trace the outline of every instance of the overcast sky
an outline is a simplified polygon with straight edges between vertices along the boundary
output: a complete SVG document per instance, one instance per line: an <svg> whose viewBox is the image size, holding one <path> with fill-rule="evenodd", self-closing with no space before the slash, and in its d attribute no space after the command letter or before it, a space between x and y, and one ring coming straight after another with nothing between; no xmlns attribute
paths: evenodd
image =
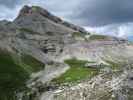
<svg viewBox="0 0 133 100"><path fill-rule="evenodd" d="M26 4L31 5L39 5L47 9L56 15L57 15L73 22L74 23L85 26L98 26L115 23L120 23L129 22L133 21L133 0L0 0L0 19L8 19L10 20L16 17L21 7Z"/></svg>
<svg viewBox="0 0 133 100"><path fill-rule="evenodd" d="M74 23L82 26L101 26L111 24L118 24L130 22L133 22L133 0L0 0L0 20L6 19L11 20L13 20L17 15L19 11L22 7L24 5L38 5L48 10L54 14Z"/></svg>

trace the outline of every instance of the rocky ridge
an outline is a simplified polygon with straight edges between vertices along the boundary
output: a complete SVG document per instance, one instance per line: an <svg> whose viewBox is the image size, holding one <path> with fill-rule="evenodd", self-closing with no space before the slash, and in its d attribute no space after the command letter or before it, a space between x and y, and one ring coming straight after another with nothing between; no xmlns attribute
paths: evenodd
<svg viewBox="0 0 133 100"><path fill-rule="evenodd" d="M46 10L36 6L29 7L25 5L20 12L19 15L13 22L3 21L0 22L0 48L8 51L14 60L13 61L25 70L25 66L30 73L30 78L26 82L26 86L31 90L27 92L23 91L17 93L14 91L17 96L17 100L89 100L113 100L111 99L120 100L129 100L133 98L131 94L133 89L131 85L132 81L132 69L133 55L132 51L133 49L133 45L128 42L128 41L114 37L90 35L84 29L64 21L57 17L53 15ZM73 58L77 59L91 61L105 64L105 69L104 67L100 68L100 73L92 78L88 78L85 80L75 84L67 83L66 82L67 86L52 83L51 80L63 74L70 69L69 65L63 62L67 59ZM28 68L34 65L30 63L33 62L34 57L39 62L39 66L43 64L44 68L36 72L30 71L32 70ZM32 59L28 64L23 63L22 58L23 54L28 55L28 57L26 55L25 59L31 57ZM113 64L112 69L107 66L118 62L119 67L115 69ZM123 97L123 91L126 90L126 92ZM104 95L107 93L107 96ZM3 100L7 100L6 98ZM28 65L31 64L31 66Z"/></svg>
<svg viewBox="0 0 133 100"><path fill-rule="evenodd" d="M19 15L15 20L16 23L18 19L19 21L19 17L20 19L23 15L23 17L26 16L32 16L30 15L36 16L36 14L39 18L39 15L48 19L51 21L56 22L54 23L61 24L63 26L67 27L75 31L82 32L80 33L84 33L88 32L86 31L82 28L73 24L69 23L65 21L64 21L58 17L55 16L50 13L46 10L41 8L41 7L34 6L30 7L28 6L24 6L22 10L21 10ZM55 30L54 31L55 33Z"/></svg>

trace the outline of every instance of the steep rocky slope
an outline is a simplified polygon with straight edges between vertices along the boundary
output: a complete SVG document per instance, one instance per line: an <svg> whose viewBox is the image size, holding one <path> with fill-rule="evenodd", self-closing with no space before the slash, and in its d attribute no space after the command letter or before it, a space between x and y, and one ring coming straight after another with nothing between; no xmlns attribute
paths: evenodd
<svg viewBox="0 0 133 100"><path fill-rule="evenodd" d="M100 35L92 35L87 32L82 28L64 21L57 17L53 15L46 10L36 6L28 7L30 6L24 6L20 12L18 16L13 22L3 21L0 22L0 65L1 69L0 86L0 99L5 100L105 100L128 100L133 99L132 95L132 69L133 55L132 51L133 49L133 45L127 41L119 38ZM107 96L104 95L107 93ZM126 90L126 92L122 92Z"/></svg>
<svg viewBox="0 0 133 100"><path fill-rule="evenodd" d="M88 59L88 61L93 61L103 63L105 64L101 66L100 65L96 67L100 69L100 73L94 77L90 79L89 78L80 82L80 83L65 86L58 89L54 91L51 91L44 93L40 99L41 100L46 100L44 99L46 96L50 98L49 100L131 100L133 99L132 94L133 90L132 89L132 78L133 76L132 71L133 53L132 55L133 46L128 44L111 43L107 43L107 41L102 41L102 43L101 44L99 40L98 42L97 42L86 44L85 43L76 45L76 48L74 45L66 52L70 51L70 53L69 57L77 57L75 58L84 60ZM108 65L109 63L109 67Z"/></svg>
<svg viewBox="0 0 133 100"><path fill-rule="evenodd" d="M38 32L39 30L39 33L52 32L52 31L55 32L63 33L76 31L84 33L86 33L86 31L82 28L78 26L74 25L64 21L58 17L55 16L50 13L46 10L36 6L28 7L29 6L24 6L17 18L16 18L14 22L21 26L21 27L32 28L30 29L34 30ZM37 30L33 29L36 28L33 26L36 26L39 25L39 28L36 27ZM31 25L32 23L32 27ZM43 28L45 29L42 29Z"/></svg>
<svg viewBox="0 0 133 100"><path fill-rule="evenodd" d="M66 71L69 67L70 66L68 66L62 62L55 62L53 58L54 57L62 52L62 48L66 45L76 42L72 35L75 32L79 32L79 31L85 34L86 32L85 30L77 26L68 23L63 21L59 18L51 14L47 11L39 7L35 6L32 7L24 6L20 12L19 16L12 22L7 21L5 20L0 22L0 54L1 60L0 62L1 70L0 87L0 99L5 100L17 100L16 96L24 90L28 91L28 89L27 84L28 84L32 83L32 79L41 78L38 80L43 80L44 83L48 81ZM7 93L6 88L9 92L9 97L8 95L8 91ZM7 73L6 71L7 68ZM18 84L21 83L20 85ZM14 86L16 85L17 87ZM22 96L17 96L20 97Z"/></svg>

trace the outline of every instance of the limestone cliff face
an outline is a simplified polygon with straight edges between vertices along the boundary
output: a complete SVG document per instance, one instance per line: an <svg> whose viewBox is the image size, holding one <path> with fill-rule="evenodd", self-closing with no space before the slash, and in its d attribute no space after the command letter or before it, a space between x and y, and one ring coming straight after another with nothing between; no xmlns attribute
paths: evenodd
<svg viewBox="0 0 133 100"><path fill-rule="evenodd" d="M133 59L133 55L132 51L133 49L133 45L123 43L121 44L118 43L113 41L114 42L108 41L100 41L98 42L93 42L88 44L86 43L82 43L76 44L72 46L66 50L65 55L62 57L66 57L67 59L73 57L79 59L85 60L87 59L90 61L100 62L105 64L109 64L108 60L109 61L117 63L119 63L119 65L118 69L114 69L117 71L111 71L110 69L106 68L102 70L104 72L102 72L98 75L92 78L79 83L75 85L69 86L64 88L64 87L51 92L52 91L49 91L43 94L42 95L40 99L41 100L45 100L44 98L46 97L50 99L48 100L132 100L133 98L132 96L133 88L131 84L133 83L132 76L133 78L133 64L132 66Z"/></svg>
<svg viewBox="0 0 133 100"><path fill-rule="evenodd" d="M40 21L40 24L42 24L42 27L45 29L41 32L39 33L43 33L47 31L49 32L50 31L56 32L56 29L55 31L56 28L59 33L61 33L65 32L65 34L68 30L69 32L73 31L77 31L82 33L86 33L88 31L86 31L82 28L73 24L69 23L64 21L58 17L55 16L46 10L40 7L34 6L30 7L26 6L24 6L22 10L21 10L19 15L15 20L16 24L17 22L18 24L24 26L22 25L27 24L29 23L30 25L30 21L38 22L38 26ZM31 20L27 21L29 22L26 23L22 22L21 24L21 20L23 20L24 18L28 18L29 16ZM54 29L53 31L51 28L54 27L53 29ZM25 22L28 20L25 19ZM48 25L45 25L46 24ZM54 25L51 25L52 24Z"/></svg>
<svg viewBox="0 0 133 100"><path fill-rule="evenodd" d="M129 44L128 41L113 37L105 36L88 35L84 29L80 27L64 21L61 19L53 15L46 10L42 8L35 6L30 7L25 5L20 12L18 16L13 22L5 21L0 21L0 49L4 50L9 52L9 54L15 63L17 65L25 71L30 76L25 83L32 91L25 93L19 91L17 95L20 100L79 100L112 100L112 96L116 95L120 95L118 98L122 98L122 95L120 93L116 94L117 90L122 90L123 88L130 91L132 89L130 86L132 77L132 70L133 54L132 52L133 48L132 44ZM54 78L58 77L63 73L71 67L64 63L64 60L72 58L76 58L82 60L94 61L100 63L108 64L108 60L112 62L117 62L127 65L125 67L121 67L120 73L117 77L116 73L106 73L111 71L110 70L97 76L88 81L82 82L78 85L73 86L65 88L58 86L59 89L50 90L51 88L45 86L47 82L47 85ZM35 73L32 68L33 66L38 67L44 65L43 69L38 70ZM93 98L98 96L102 97L105 92L109 95L103 99ZM119 88L112 87L118 80L121 85L116 84ZM122 99L116 99L119 100L128 100L128 93L126 94L127 98ZM17 90L12 92L15 96ZM22 63L24 59L25 63ZM129 67L127 64L131 64ZM126 85L122 85L124 82ZM128 87L126 86L129 82ZM106 91L103 90L106 89Z"/></svg>
<svg viewBox="0 0 133 100"><path fill-rule="evenodd" d="M10 98L12 100L17 99L15 100L19 100L15 97L19 95L20 94L16 94L16 91L20 91L22 87L23 86L16 83L21 83L27 86L27 82L29 84L35 83L39 81L45 83L56 77L68 70L69 66L63 63L64 62L59 62L55 61L56 56L60 55L63 51L64 46L71 44L76 42L72 35L75 32L81 32L85 34L86 32L84 29L69 23L65 22L59 18L53 15L46 10L42 8L34 6L30 7L26 6L24 6L15 20L11 22L5 20L0 22L0 68L1 72L4 78L0 78L0 84L2 84L0 87L0 99L3 100L9 100L8 98ZM9 83L11 84L11 88L15 88L14 90L10 89L10 88L6 87ZM22 79L24 78L23 83L21 80L21 76L23 76ZM8 92L2 90L6 90L4 89L11 90ZM8 97L8 96L7 93L12 94ZM16 89L15 86L19 86ZM7 68L7 72L5 72L6 70ZM8 77L8 81L7 83L7 79ZM19 80L14 80L17 79Z"/></svg>
<svg viewBox="0 0 133 100"><path fill-rule="evenodd" d="M9 44L17 46L19 40L19 43L23 42L22 44L30 45L31 46L39 50L43 53L46 54L50 53L50 55L54 55L59 54L62 49L65 45L70 44L75 42L74 38L72 37L72 33L75 32L80 32L84 34L88 33L83 29L78 26L77 26L64 21L61 19L53 15L46 10L40 7L34 6L30 7L28 6L24 6L21 10L18 16L13 22L5 21L1 21L0 24L0 34L1 42L3 41Z"/></svg>

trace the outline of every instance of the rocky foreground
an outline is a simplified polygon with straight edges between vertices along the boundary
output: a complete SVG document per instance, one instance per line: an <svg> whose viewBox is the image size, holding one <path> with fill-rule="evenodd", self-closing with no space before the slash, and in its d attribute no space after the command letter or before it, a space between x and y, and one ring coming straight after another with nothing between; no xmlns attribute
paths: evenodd
<svg viewBox="0 0 133 100"><path fill-rule="evenodd" d="M133 88L132 86L133 82L133 44L126 40L114 37L99 35L93 35L87 32L82 28L64 21L61 19L53 15L46 10L36 6L29 7L25 5L20 12L18 16L13 22L5 21L0 22L0 67L1 75L3 76L0 80L0 100L133 100Z"/></svg>
<svg viewBox="0 0 133 100"><path fill-rule="evenodd" d="M132 100L133 86L132 88L133 80L132 81L133 73L133 69L132 71L133 65L133 53L132 55L133 46L129 44L124 43L115 45L111 44L107 45L103 45L103 42L102 44L95 47L96 44L92 46L92 49L89 48L86 52L86 48L84 46L84 49L82 48L83 44L79 47L79 46L74 50L71 51L72 48L69 48L71 52L70 54L69 57L78 57L83 60L87 59L87 58L92 61L101 62L105 64L105 67L103 67L99 65L98 67L101 67L100 70L99 74L91 78L86 79L77 83L69 83L69 82L57 87L57 88L46 91L39 94L39 100ZM112 64L112 67L107 66L108 64ZM112 63L113 62L117 63L119 65L116 65ZM81 53L78 48L82 49L81 50ZM72 51L73 51L75 52L73 54ZM100 42L99 40L98 44ZM68 57L67 54L66 57ZM112 62L108 62L111 61L113 61ZM68 50L67 53L68 55ZM77 50L77 54L76 52ZM88 54L87 52L88 50Z"/></svg>

